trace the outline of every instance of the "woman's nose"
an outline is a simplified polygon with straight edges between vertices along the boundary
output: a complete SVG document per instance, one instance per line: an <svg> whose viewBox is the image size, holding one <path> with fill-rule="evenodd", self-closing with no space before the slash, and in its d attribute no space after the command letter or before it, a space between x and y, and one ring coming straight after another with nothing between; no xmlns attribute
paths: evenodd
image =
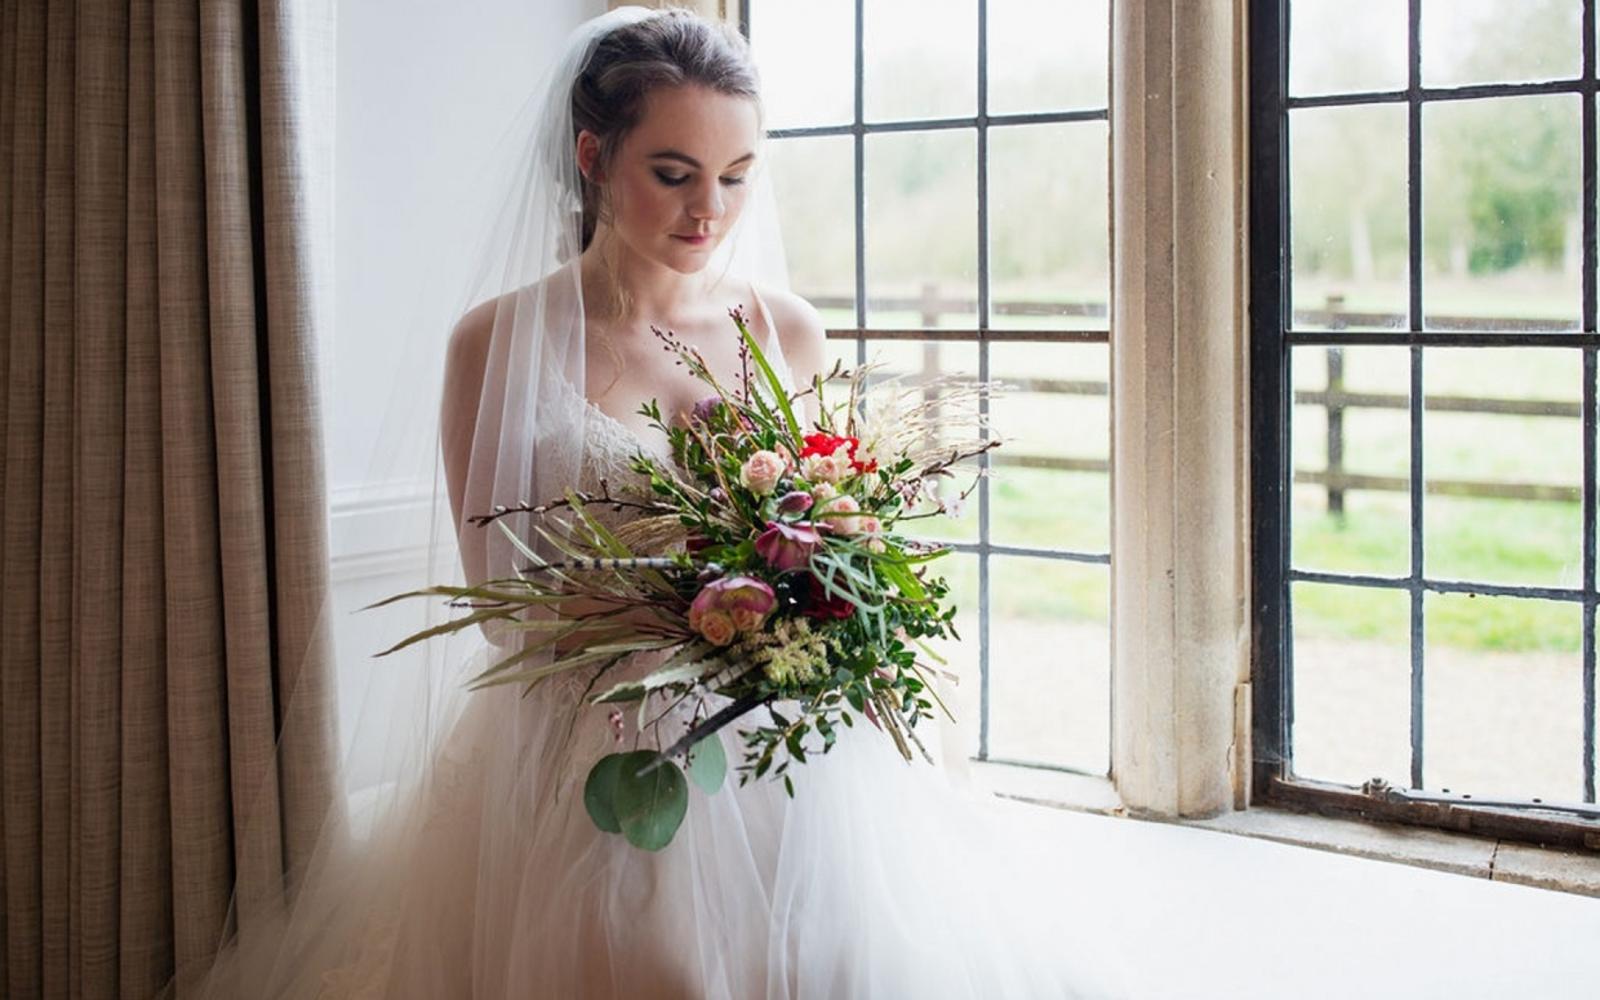
<svg viewBox="0 0 1600 1000"><path fill-rule="evenodd" d="M720 186L714 179L710 184L698 186L688 206L689 215L695 219L714 220L722 216L725 206Z"/></svg>

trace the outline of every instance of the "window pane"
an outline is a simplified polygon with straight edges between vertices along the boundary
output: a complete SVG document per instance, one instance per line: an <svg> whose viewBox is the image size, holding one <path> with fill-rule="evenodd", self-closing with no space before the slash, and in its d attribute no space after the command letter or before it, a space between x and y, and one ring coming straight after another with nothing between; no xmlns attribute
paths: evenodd
<svg viewBox="0 0 1600 1000"><path fill-rule="evenodd" d="M1290 5L1290 92L1295 96L1404 89L1407 82L1407 37L1406 4L1394 0L1294 0Z"/></svg>
<svg viewBox="0 0 1600 1000"><path fill-rule="evenodd" d="M1042 762L1104 775L1109 769L1109 709L1110 701L1108 575L1106 567L1055 560L996 557L991 560L992 613L990 672L991 709L990 753L993 757Z"/></svg>
<svg viewBox="0 0 1600 1000"><path fill-rule="evenodd" d="M1424 229L1428 273L1424 286L1425 323L1431 329L1576 329L1579 323L1581 252L1579 197L1581 166L1578 98L1567 94L1437 103L1423 109Z"/></svg>
<svg viewBox="0 0 1600 1000"><path fill-rule="evenodd" d="M1105 329L1109 288L1109 254L1108 129L1104 122L1086 122L1073 124L995 128L989 132L991 327L998 329L1039 328Z"/></svg>
<svg viewBox="0 0 1600 1000"><path fill-rule="evenodd" d="M872 0L866 4L864 14L864 114L871 121L970 116L976 114L977 40L977 0Z"/></svg>
<svg viewBox="0 0 1600 1000"><path fill-rule="evenodd" d="M1425 570L1428 577L1479 582L1572 586L1580 583L1582 534L1578 484L1582 474L1580 403L1581 361L1578 351L1557 349L1429 349L1425 357L1424 463L1428 492L1425 498Z"/></svg>
<svg viewBox="0 0 1600 1000"><path fill-rule="evenodd" d="M865 163L867 191L866 256L869 325L882 328L976 327L976 141L969 131L875 134L866 138Z"/></svg>
<svg viewBox="0 0 1600 1000"><path fill-rule="evenodd" d="M1477 796L1538 797L1574 803L1582 799L1582 697L1580 645L1581 613L1578 605L1526 599L1429 593L1425 599L1424 786ZM1485 629L1485 619L1498 624L1494 630Z"/></svg>
<svg viewBox="0 0 1600 1000"><path fill-rule="evenodd" d="M995 114L1103 108L1107 106L1109 34L1109 4L1104 0L1058 0L1044 5L1031 0L990 0L987 6L988 27L989 112Z"/></svg>
<svg viewBox="0 0 1600 1000"><path fill-rule="evenodd" d="M1300 329L1404 329L1408 324L1408 228L1406 147L1407 111L1400 105L1299 109L1290 113L1293 328Z"/></svg>
<svg viewBox="0 0 1600 1000"><path fill-rule="evenodd" d="M1408 787L1410 771L1410 594L1404 591L1298 583L1293 586L1293 773L1299 777L1358 786L1371 777L1382 777L1394 786Z"/></svg>
<svg viewBox="0 0 1600 1000"><path fill-rule="evenodd" d="M1398 577L1410 573L1410 351L1402 347L1294 347L1292 359L1296 403L1292 419L1294 487L1291 515L1293 564L1296 568Z"/></svg>
<svg viewBox="0 0 1600 1000"><path fill-rule="evenodd" d="M761 76L763 104L769 128L847 123L854 119L854 0L809 0L805 3L753 2L750 19L751 48Z"/></svg>
<svg viewBox="0 0 1600 1000"><path fill-rule="evenodd" d="M978 561L976 555L952 552L932 562L930 572L945 579L951 588L947 599L959 609L953 623L961 639L932 640L927 644L945 663L932 662L934 666L954 673L958 679L954 685L953 700L946 705L955 717L955 726L962 748L968 756L976 756L979 750L982 707L978 615Z"/></svg>
<svg viewBox="0 0 1600 1000"><path fill-rule="evenodd" d="M1109 352L1105 344L1001 344L991 345L990 376L1016 388L997 397L991 408L992 427L1006 443L990 453L995 467L990 487L992 538L996 543L1097 553L1109 552L1109 405L1107 391Z"/></svg>
<svg viewBox="0 0 1600 1000"><path fill-rule="evenodd" d="M855 253L854 162L853 139L845 137L771 139L766 145L779 210L791 287L818 308L828 328L855 328Z"/></svg>
<svg viewBox="0 0 1600 1000"><path fill-rule="evenodd" d="M1425 86L1535 81L1577 77L1581 69L1581 0L1424 0L1421 15L1422 69Z"/></svg>

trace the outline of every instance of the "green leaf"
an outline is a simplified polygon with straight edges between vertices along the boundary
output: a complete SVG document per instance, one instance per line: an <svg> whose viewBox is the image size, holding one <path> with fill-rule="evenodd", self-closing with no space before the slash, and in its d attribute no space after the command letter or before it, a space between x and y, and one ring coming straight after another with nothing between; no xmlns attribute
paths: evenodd
<svg viewBox="0 0 1600 1000"><path fill-rule="evenodd" d="M926 599L926 592L921 583L914 574L907 569L904 564L891 560L880 560L877 565L878 570L908 598L917 601Z"/></svg>
<svg viewBox="0 0 1600 1000"><path fill-rule="evenodd" d="M727 771L727 761L726 752L719 736L713 732L693 745L688 752L688 777L707 794L715 794L723 784Z"/></svg>
<svg viewBox="0 0 1600 1000"><path fill-rule="evenodd" d="M853 685L845 689L845 696L850 705L858 712L864 712L864 699L861 691L859 687Z"/></svg>
<svg viewBox="0 0 1600 1000"><path fill-rule="evenodd" d="M592 768L585 783L584 794L585 807L598 829L610 833L620 833L621 829L614 806L615 795L624 755L614 753L602 757Z"/></svg>
<svg viewBox="0 0 1600 1000"><path fill-rule="evenodd" d="M616 818L622 833L629 843L643 850L658 851L669 844L686 814L688 802L687 781L682 771L671 760L663 761L645 773L639 773L657 761L658 753L650 750L641 750L622 755L613 800Z"/></svg>
<svg viewBox="0 0 1600 1000"><path fill-rule="evenodd" d="M782 411L796 448L803 446L803 437L786 391L745 324L737 319L736 324L742 337L750 349L751 355L767 382L777 403Z"/></svg>

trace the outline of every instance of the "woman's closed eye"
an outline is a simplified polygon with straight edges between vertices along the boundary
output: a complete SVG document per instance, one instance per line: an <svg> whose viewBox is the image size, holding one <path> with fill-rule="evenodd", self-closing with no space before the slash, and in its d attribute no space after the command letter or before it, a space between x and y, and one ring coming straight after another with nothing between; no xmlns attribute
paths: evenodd
<svg viewBox="0 0 1600 1000"><path fill-rule="evenodd" d="M667 187L678 187L689 180L689 174L674 174L661 170L655 170L654 172L658 180ZM745 183L746 179L742 174L738 176L725 176L718 179L726 186L737 186Z"/></svg>

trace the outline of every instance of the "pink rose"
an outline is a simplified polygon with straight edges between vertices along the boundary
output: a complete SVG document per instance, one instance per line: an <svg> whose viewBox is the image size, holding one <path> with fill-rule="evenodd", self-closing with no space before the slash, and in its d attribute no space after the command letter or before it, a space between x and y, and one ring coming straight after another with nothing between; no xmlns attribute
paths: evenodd
<svg viewBox="0 0 1600 1000"><path fill-rule="evenodd" d="M880 519L874 515L863 515L859 520L859 531L867 536L865 543L868 550L877 553L886 552L886 544L880 536L882 531L882 525Z"/></svg>
<svg viewBox="0 0 1600 1000"><path fill-rule="evenodd" d="M705 585L692 601L688 616L689 626L715 645L725 645L733 640L735 633L759 630L776 606L776 596L771 587L763 581L749 576L721 577Z"/></svg>
<svg viewBox="0 0 1600 1000"><path fill-rule="evenodd" d="M854 534L860 530L860 517L852 516L860 511L860 506L854 497L847 494L832 498L822 505L818 513L822 519L821 524L830 529L845 534Z"/></svg>
<svg viewBox="0 0 1600 1000"><path fill-rule="evenodd" d="M812 553L822 542L821 536L810 522L785 523L777 521L769 521L766 529L755 541L755 550L771 566L780 571L788 571L807 566Z"/></svg>
<svg viewBox="0 0 1600 1000"><path fill-rule="evenodd" d="M786 467L784 459L774 451L766 450L758 450L746 459L740 471L740 483L760 497L772 492Z"/></svg>
<svg viewBox="0 0 1600 1000"><path fill-rule="evenodd" d="M737 631L729 615L720 611L713 611L700 616L696 628L705 639L717 646L725 646L731 642Z"/></svg>

